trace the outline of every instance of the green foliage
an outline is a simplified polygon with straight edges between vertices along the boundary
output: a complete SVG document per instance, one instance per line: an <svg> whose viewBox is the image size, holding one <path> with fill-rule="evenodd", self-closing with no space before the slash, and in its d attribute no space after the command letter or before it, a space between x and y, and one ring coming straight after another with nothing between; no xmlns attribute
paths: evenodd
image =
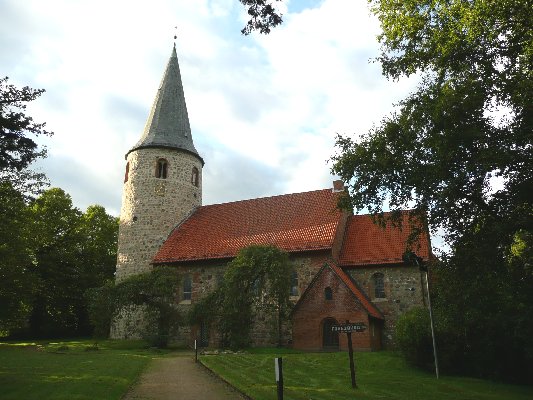
<svg viewBox="0 0 533 400"><path fill-rule="evenodd" d="M102 286L87 289L85 295L87 300L89 320L93 328L93 336L96 338L108 338L110 333L111 322L115 312L115 285L114 280L110 280Z"/></svg>
<svg viewBox="0 0 533 400"><path fill-rule="evenodd" d="M385 76L395 79L402 75L423 74L418 90L399 103L399 110L357 142L349 138L339 137L337 141L339 152L334 158L333 171L350 183L350 205L358 209L369 208L372 213L380 212L385 204L394 210L415 206L420 213L427 214L431 227L445 227L451 240L455 238L481 214L496 214L502 217L508 214L531 215L533 188L533 109L533 41L531 3L527 0L496 2L464 1L408 1L370 0L371 9L380 20L383 31L379 38L383 49L380 59ZM500 178L503 187L496 194L492 193L491 179L495 177Z"/></svg>
<svg viewBox="0 0 533 400"><path fill-rule="evenodd" d="M27 103L33 101L43 93L42 89L37 90L26 87L19 89L8 83L8 77L0 78L0 182L9 182L16 188L23 193L37 194L47 182L43 174L34 172L26 169L34 160L46 156L46 149L38 146L32 136L51 135L54 133L44 130L45 123L35 123L31 117L25 114Z"/></svg>
<svg viewBox="0 0 533 400"><path fill-rule="evenodd" d="M31 301L35 290L36 280L34 275L28 268L31 258L31 244L29 237L31 220L22 195L14 189L9 182L0 182L0 308L0 336L7 334L12 330L25 327L28 316L31 310Z"/></svg>
<svg viewBox="0 0 533 400"><path fill-rule="evenodd" d="M282 23L282 14L278 12L273 4L273 1L267 0L238 0L243 4L250 19L241 31L242 34L247 35L254 31L258 31L263 34L268 34L272 28L276 27ZM274 0L278 2L282 0Z"/></svg>
<svg viewBox="0 0 533 400"><path fill-rule="evenodd" d="M189 319L194 323L215 321L222 335L224 344L234 349L243 348L250 345L250 332L254 322L254 318L259 314L269 316L273 319L275 334L279 345L281 345L283 324L288 320L291 307L289 299L291 278L291 267L286 253L273 246L249 246L239 251L238 255L228 264L221 287L197 303L190 314Z"/></svg>
<svg viewBox="0 0 533 400"><path fill-rule="evenodd" d="M79 245L79 252L84 265L87 266L83 271L85 276L83 278L88 287L97 287L101 285L108 279L113 278L116 265L118 233L118 218L107 214L104 207L97 205L91 205L87 209L81 216L78 229L82 239Z"/></svg>
<svg viewBox="0 0 533 400"><path fill-rule="evenodd" d="M2 182L0 186L0 214L3 223L0 228L0 301L2 306L0 313L0 329L3 335L43 337L58 336L88 335L93 331L88 318L86 293L87 289L102 286L108 280L113 278L118 227L117 219L106 214L102 206L90 206L85 214L73 206L70 196L58 188L49 189L26 205L24 194L11 186L9 182Z"/></svg>
<svg viewBox="0 0 533 400"><path fill-rule="evenodd" d="M422 78L417 90L399 103L397 110L359 140L340 136L337 140L338 153L333 157L333 171L349 184L349 195L343 199L345 208L367 209L378 214L386 208L395 211L413 207L418 217L427 217L431 229L443 228L452 252L441 256L442 262L435 272L436 313L447 342L441 345L455 371L476 375L524 381L530 372L532 340L525 332L532 332L533 290L530 265L533 228L533 112L533 16L530 0L483 1L369 0L371 9L381 22L382 33L379 37L382 47L380 61L385 75L393 79L418 73ZM416 320L411 328L417 332Z"/></svg>
<svg viewBox="0 0 533 400"><path fill-rule="evenodd" d="M90 301L90 317L98 329L97 333L104 335L109 332L110 323L113 318L118 316L122 309L134 306L138 307L139 311L144 313L147 320L146 329L142 335L155 346L163 348L167 347L169 338L182 321L176 305L176 295L179 284L179 277L174 268L163 266L154 269L150 272L131 276L115 285L111 282L101 288L93 290L88 293Z"/></svg>
<svg viewBox="0 0 533 400"><path fill-rule="evenodd" d="M454 252L449 257L444 257L435 272L435 306L437 317L446 328L447 332L455 334L445 336L450 343L444 354L455 357L455 363L451 367L457 372L518 382L528 382L533 373L533 339L530 334L533 330L533 279L524 262L518 258L510 256L514 236L505 233L507 226L487 220L485 224L479 224L474 232L466 232L454 248Z"/></svg>
<svg viewBox="0 0 533 400"><path fill-rule="evenodd" d="M399 347L406 359L410 364L430 369L434 361L432 346L432 340L430 326L429 312L423 308L416 308L410 310L402 315L398 320L396 325L395 338Z"/></svg>
<svg viewBox="0 0 533 400"><path fill-rule="evenodd" d="M80 333L88 329L84 311L84 293L86 288L82 273L82 266L79 259L79 248L82 238L78 228L81 217L81 212L73 206L71 197L59 188L53 188L46 191L29 205L34 222L32 232L32 238L34 245L34 261L32 267L32 271L39 279L38 289L33 304L30 322L30 332L34 337L51 336L59 336Z"/></svg>

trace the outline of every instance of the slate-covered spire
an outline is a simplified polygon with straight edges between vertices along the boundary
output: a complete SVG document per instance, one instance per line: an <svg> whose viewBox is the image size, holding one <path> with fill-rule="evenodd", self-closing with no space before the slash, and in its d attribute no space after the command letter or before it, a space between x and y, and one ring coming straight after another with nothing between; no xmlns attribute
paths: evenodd
<svg viewBox="0 0 533 400"><path fill-rule="evenodd" d="M183 150L198 156L202 160L194 146L188 116L175 44L155 99L142 136L135 146L128 151L128 154L132 151L142 148L153 147L158 147L171 148Z"/></svg>

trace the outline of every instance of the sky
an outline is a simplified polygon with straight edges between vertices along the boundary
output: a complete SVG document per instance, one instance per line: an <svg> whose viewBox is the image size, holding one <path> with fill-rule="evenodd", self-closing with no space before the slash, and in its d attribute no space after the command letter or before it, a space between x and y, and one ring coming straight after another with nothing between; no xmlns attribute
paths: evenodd
<svg viewBox="0 0 533 400"><path fill-rule="evenodd" d="M0 0L0 76L8 76L11 84L46 89L45 93L28 107L28 113L55 135L39 141L48 148L48 157L35 165L50 178L52 187L60 187L71 195L75 206L83 211L91 204L103 205L111 215L119 216L126 153L140 138L177 34L176 45L194 144L205 163L203 170L203 205L327 188L333 186L329 160L335 153L335 134L360 136L394 110L393 105L413 90L416 78L392 82L383 77L379 63L373 61L379 54L379 24L369 11L366 1L340 0L294 0L277 3L285 22L268 35L253 34L245 37L240 32L247 20L244 8L237 0L154 0L150 2L133 0Z"/></svg>

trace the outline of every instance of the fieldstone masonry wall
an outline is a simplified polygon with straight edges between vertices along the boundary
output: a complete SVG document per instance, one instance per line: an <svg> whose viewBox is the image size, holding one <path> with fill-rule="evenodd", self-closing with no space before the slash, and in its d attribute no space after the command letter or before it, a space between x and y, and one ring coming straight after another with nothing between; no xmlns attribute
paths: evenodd
<svg viewBox="0 0 533 400"><path fill-rule="evenodd" d="M414 307L425 305L425 281L416 267L409 267L402 265L392 265L394 266L370 267L372 268L360 267L354 268L347 271L350 275L368 295L376 307L381 310L385 318L383 337L383 345L386 349L394 347L394 333L397 321L400 315ZM384 277L385 294L386 298L376 298L373 277L377 273L382 273Z"/></svg>
<svg viewBox="0 0 533 400"><path fill-rule="evenodd" d="M177 294L177 301L180 312L184 315L188 313L192 305L204 297L218 286L222 279L228 260L176 265L177 272L180 276L182 283L185 276L190 276L192 280L191 301L184 301L182 287ZM290 299L295 303L308 286L328 258L330 252L314 252L291 255L291 261L298 275L298 282L299 296L294 296ZM255 319L254 325L251 330L254 346L271 346L278 345L274 320L271 316L258 312ZM178 343L191 346L198 334L198 327L183 326L179 330L178 336L174 339ZM289 322L283 326L283 344L289 344L291 337L291 326ZM211 330L210 334L209 345L213 347L218 347L220 338L215 330Z"/></svg>
<svg viewBox="0 0 533 400"><path fill-rule="evenodd" d="M161 148L141 148L128 154L127 180L124 184L119 229L116 283L132 275L151 271L151 262L157 251L174 228L202 203L202 163L199 158L187 152ZM137 334L131 327L142 327L144 319L141 311L126 310L112 323L111 338L138 337L141 329L137 329ZM156 178L156 166L159 159L167 160L167 179ZM197 169L199 174L196 186L192 178L193 168Z"/></svg>
<svg viewBox="0 0 533 400"><path fill-rule="evenodd" d="M124 184L119 228L117 268L116 276L117 282L131 275L149 271L151 261L174 227L191 213L191 211L202 204L201 177L202 164L198 157L191 154L174 150L154 148L144 148L130 153L127 158L129 165L129 174L128 179ZM168 162L166 179L155 178L156 167L158 159L164 159ZM196 187L192 181L192 171L195 166L199 172L199 183Z"/></svg>

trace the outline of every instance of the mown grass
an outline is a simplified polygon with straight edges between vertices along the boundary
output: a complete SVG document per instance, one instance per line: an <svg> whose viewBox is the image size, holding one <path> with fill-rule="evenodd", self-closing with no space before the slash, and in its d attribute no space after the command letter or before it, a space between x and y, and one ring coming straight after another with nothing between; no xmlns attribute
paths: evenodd
<svg viewBox="0 0 533 400"><path fill-rule="evenodd" d="M256 400L277 399L274 372L274 357L283 356L284 390L284 400L396 399L423 400L459 399L466 400L494 400L499 399L524 400L533 398L533 387L516 386L469 378L445 376L437 380L433 374L408 367L400 356L392 352L355 353L357 389L351 389L348 353L304 353L268 351L262 351L245 354L228 354L212 356L201 356L201 362L244 393Z"/></svg>
<svg viewBox="0 0 533 400"><path fill-rule="evenodd" d="M145 343L140 341L107 341L99 342L96 350L93 341L81 341L49 342L45 341L17 343L0 343L0 399L46 400L51 399L119 399L137 379L151 359L164 356L166 352L147 349Z"/></svg>

